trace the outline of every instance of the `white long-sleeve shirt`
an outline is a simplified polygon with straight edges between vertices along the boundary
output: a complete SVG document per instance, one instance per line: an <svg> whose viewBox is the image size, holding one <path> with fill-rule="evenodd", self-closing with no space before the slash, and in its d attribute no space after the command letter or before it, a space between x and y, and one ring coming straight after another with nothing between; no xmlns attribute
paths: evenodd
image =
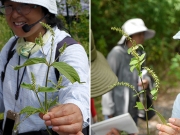
<svg viewBox="0 0 180 135"><path fill-rule="evenodd" d="M23 77L22 76L23 68L19 70L19 76L16 71L12 68L18 65L19 54L15 53L9 62L7 66L5 75L4 82L0 82L0 112L4 112L4 119L6 116L6 111L11 110L16 112L20 112L20 110L27 106L32 106L38 108L40 107L38 100L34 92L20 87L20 91L18 100L15 100L15 95L17 88L17 82L19 82L22 77L22 82L31 83L31 72L33 72L36 78L36 83L41 86L45 86L47 66L44 64L38 64L26 67L25 73ZM78 106L82 112L84 121L83 126L84 127L88 125L88 118L90 117L89 112L89 101L90 97L89 84L89 67L87 55L83 47L77 43L66 48L64 52L58 60L62 62L65 62L73 67L77 72L80 78L80 82L86 82L82 84L76 83L71 83L68 79L64 77L62 85L66 87L59 90L59 91L53 94L53 98L59 96L59 103L64 104L68 103L72 103ZM20 123L19 128L19 133L42 130L46 128L44 121L39 118L38 114L34 114L28 118L24 121ZM13 36L7 43L2 50L0 54L0 74L4 70L4 66L7 60L7 54L13 41L15 40ZM56 50L56 45L68 35L65 31L61 31L56 27L54 28L55 36L53 51ZM46 58L49 62L50 57L51 43L51 38L49 38L47 42L43 47L43 50L46 56ZM50 80L55 83L57 82L56 76L53 68L50 68L49 79ZM37 57L44 57L41 49L30 56L30 58ZM20 56L20 66L25 62L26 58ZM44 93L39 93L40 100L44 102ZM52 93L48 93L48 98L52 98ZM52 60L55 60L55 51L53 53ZM21 121L25 115L21 115ZM17 74L19 77L19 81L17 81ZM48 85L49 86L53 85L50 82Z"/></svg>

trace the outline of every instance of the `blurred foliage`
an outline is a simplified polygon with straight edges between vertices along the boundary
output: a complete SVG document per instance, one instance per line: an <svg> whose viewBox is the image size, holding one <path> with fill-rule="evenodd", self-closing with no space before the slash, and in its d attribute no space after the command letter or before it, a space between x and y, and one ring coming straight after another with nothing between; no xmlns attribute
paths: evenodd
<svg viewBox="0 0 180 135"><path fill-rule="evenodd" d="M122 35L121 34L111 30L111 27L121 27L126 20L133 18L142 18L148 28L156 31L155 37L151 39L144 42L145 50L147 54L147 63L146 61L147 66L153 69L159 77L161 81L161 90L165 90L175 85L175 82L179 80L175 76L177 70L171 71L171 75L169 77L169 73L171 64L171 60L176 54L180 47L178 40L173 40L173 36L179 31L180 27L180 20L179 16L180 12L180 0L170 0L166 1L166 0L161 1L149 0L113 0L115 1L107 0L98 1L94 0L91 0L91 27L93 31L94 36L97 49L102 52L107 57L108 52L115 46L120 39Z"/></svg>
<svg viewBox="0 0 180 135"><path fill-rule="evenodd" d="M68 29L70 30L68 31L74 39L80 43L85 49L88 55L89 55L89 11L85 10L82 11L82 6L79 1L78 3L76 0L69 0L67 1L69 6L73 6L74 8L74 12L75 12L74 16L71 16L72 20L69 22L67 22L67 17L60 14L58 16L64 23L64 24L67 30ZM0 16L0 29L1 27L0 34L0 51L2 48L13 34L9 27L8 26L6 22L5 18L1 13ZM3 114L0 114L0 119L4 118L3 117ZM59 6L60 10L64 7L60 6ZM84 2L90 3L89 2L88 0Z"/></svg>

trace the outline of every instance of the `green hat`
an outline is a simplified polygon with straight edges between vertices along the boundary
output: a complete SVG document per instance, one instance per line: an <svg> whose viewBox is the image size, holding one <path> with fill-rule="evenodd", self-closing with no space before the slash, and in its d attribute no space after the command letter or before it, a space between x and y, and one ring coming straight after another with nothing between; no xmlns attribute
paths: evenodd
<svg viewBox="0 0 180 135"><path fill-rule="evenodd" d="M97 97L102 95L106 93L112 89L109 86L118 82L118 80L116 76L112 70L111 69L107 62L107 61L103 55L98 51L96 49L94 42L93 34L91 30L91 97Z"/></svg>

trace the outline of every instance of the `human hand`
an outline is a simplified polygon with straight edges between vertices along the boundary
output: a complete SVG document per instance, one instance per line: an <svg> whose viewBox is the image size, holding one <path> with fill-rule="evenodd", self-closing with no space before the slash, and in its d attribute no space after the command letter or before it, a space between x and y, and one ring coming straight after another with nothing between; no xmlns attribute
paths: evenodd
<svg viewBox="0 0 180 135"><path fill-rule="evenodd" d="M156 126L159 131L159 135L180 135L180 119L174 118L170 118L169 120L170 124L169 122L168 125L157 124L157 126Z"/></svg>
<svg viewBox="0 0 180 135"><path fill-rule="evenodd" d="M81 111L78 106L74 105L76 104L68 103L70 104L62 104L54 107L46 114L40 114L40 117L45 121L45 125L48 126L52 126L52 130L58 133L58 134L65 135L83 135L81 131L82 131L83 117Z"/></svg>
<svg viewBox="0 0 180 135"><path fill-rule="evenodd" d="M143 79L142 82L139 82L138 85L139 86L143 88L144 85L144 89L147 89L149 85L149 81L145 79Z"/></svg>
<svg viewBox="0 0 180 135"><path fill-rule="evenodd" d="M110 129L112 130L110 131L105 135L113 135L111 134L116 135L121 135L117 129L113 128L114 129Z"/></svg>

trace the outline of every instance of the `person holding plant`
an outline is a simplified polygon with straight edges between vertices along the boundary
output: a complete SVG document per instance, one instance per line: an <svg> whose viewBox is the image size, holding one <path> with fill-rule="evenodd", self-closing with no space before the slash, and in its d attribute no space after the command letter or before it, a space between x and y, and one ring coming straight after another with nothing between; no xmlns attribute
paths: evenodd
<svg viewBox="0 0 180 135"><path fill-rule="evenodd" d="M118 43L118 45L113 48L109 53L107 57L107 60L111 68L118 78L118 82L126 82L134 86L137 91L139 86L143 87L142 86L142 83L138 83L139 78L137 70L133 70L133 72L130 71L130 63L131 59L133 56L127 52L128 50L132 45L132 43L128 40L127 40L125 35L123 35ZM116 86L112 91L111 95L112 97L112 101L114 102L114 106L112 106L112 103L110 104L109 111L105 110L107 111L105 112L111 112L111 114L105 114L103 115L116 116L129 112L133 118L136 123L137 123L138 115L138 109L134 106L136 106L137 97L133 95L137 94L133 90L128 87L122 86ZM122 26L122 30L136 42L136 44L141 44L146 40L151 38L155 35L155 31L153 30L148 29L145 25L142 19L138 18L134 18L134 19L127 20ZM149 76L145 76L147 77L144 77L142 81L143 81L144 89L148 88L151 84L151 80ZM142 50L138 50L139 52L137 53L142 54ZM106 110L108 108L106 105ZM105 96L108 97L110 96ZM104 102L106 101L101 101Z"/></svg>
<svg viewBox="0 0 180 135"><path fill-rule="evenodd" d="M47 63L40 62L37 64L36 58L41 60L44 58L51 63L56 60L56 45L66 38L71 36L67 32L63 31L63 26L60 20L56 16L58 11L57 9L56 0L1 0L2 5L0 8L0 12L4 14L8 24L15 36L9 39L9 40L3 48L0 54L0 75L1 79L0 84L0 112L4 112L4 119L6 119L8 109L18 114L24 107L38 108L42 105L46 104L45 108L49 111L40 114L36 113L25 119L23 118L27 117L23 114L20 115L20 123L17 129L19 135L35 135L33 134L41 135L50 133L54 135L57 134L66 135L73 134L82 135L82 129L88 126L90 117L89 113L90 107L89 98L90 100L89 91L89 66L87 54L82 46L73 42L70 46L66 47L64 51L57 60L57 61L65 63L70 66L77 72L81 83L76 82L72 83L67 76L68 72L64 73L59 73L59 77L57 78L54 68L48 68ZM44 95L44 92L36 93L34 91L26 89L31 85L25 85L21 87L23 82L30 84L34 87L45 89L44 85L51 89L60 79L61 87L54 92L48 93ZM14 70L13 68L31 59L35 60L35 64L23 67L18 70ZM47 103L46 98L50 101L58 101L59 104L57 104L50 108L47 108ZM39 23L44 21L46 28ZM38 45L39 41L44 44L42 46ZM46 130L47 126L48 126L52 129ZM9 55L11 55L11 59L7 59ZM5 126L5 120L3 126L3 129ZM36 85L33 85L35 81Z"/></svg>
<svg viewBox="0 0 180 135"><path fill-rule="evenodd" d="M178 94L174 102L173 107L172 114L171 118L168 119L169 123L166 125L161 124L157 124L156 126L159 131L159 135L180 135L180 112L179 114L180 110L180 104L179 106L180 100L180 94ZM174 35L173 38L174 39L175 39L179 40L180 38L180 31Z"/></svg>

